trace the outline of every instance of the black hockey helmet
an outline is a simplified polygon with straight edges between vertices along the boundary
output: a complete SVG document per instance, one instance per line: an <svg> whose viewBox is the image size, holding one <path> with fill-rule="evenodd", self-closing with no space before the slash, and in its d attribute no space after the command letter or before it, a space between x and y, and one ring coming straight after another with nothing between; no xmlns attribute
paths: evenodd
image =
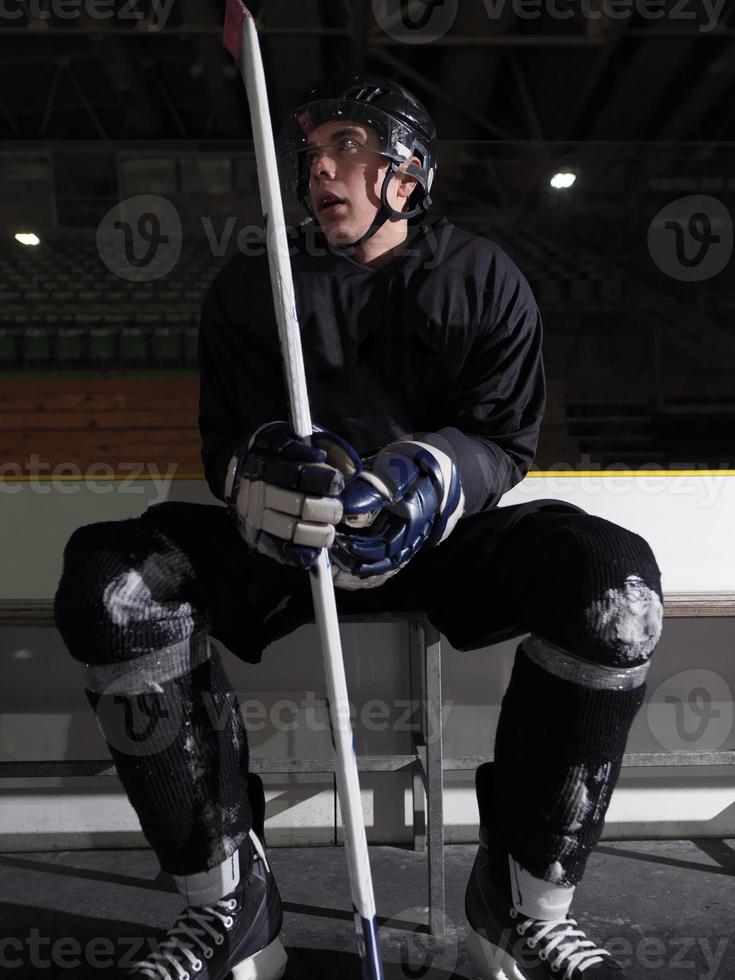
<svg viewBox="0 0 735 980"><path fill-rule="evenodd" d="M282 129L279 144L287 178L304 207L311 214L308 189L309 175L306 159L309 135L323 123L342 118L371 127L377 133L379 144L377 152L391 161L383 188L381 213L378 217L378 223L368 235L372 234L392 216L405 219L416 218L431 206L430 192L438 167L438 142L436 130L428 111L410 91L397 83L378 75L349 73L336 75L318 83L303 94ZM411 163L403 169L420 184L412 195L409 211L397 212L387 202L386 191L391 178L414 155L421 163Z"/></svg>

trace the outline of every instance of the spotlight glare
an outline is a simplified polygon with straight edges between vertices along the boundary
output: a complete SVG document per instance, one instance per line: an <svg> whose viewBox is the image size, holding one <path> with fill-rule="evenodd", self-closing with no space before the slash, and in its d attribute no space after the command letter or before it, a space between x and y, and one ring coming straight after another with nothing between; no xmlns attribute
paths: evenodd
<svg viewBox="0 0 735 980"><path fill-rule="evenodd" d="M551 186L556 189L566 189L571 187L576 181L576 174L569 172L558 172L551 177L550 182Z"/></svg>
<svg viewBox="0 0 735 980"><path fill-rule="evenodd" d="M19 243L28 246L36 246L40 244L40 239L35 233L17 233L14 237Z"/></svg>

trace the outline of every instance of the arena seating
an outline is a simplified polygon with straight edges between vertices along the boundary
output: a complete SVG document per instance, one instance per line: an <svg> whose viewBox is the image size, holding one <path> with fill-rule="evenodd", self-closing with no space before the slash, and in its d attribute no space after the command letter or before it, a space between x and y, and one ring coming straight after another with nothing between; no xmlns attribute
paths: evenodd
<svg viewBox="0 0 735 980"><path fill-rule="evenodd" d="M101 372L148 368L169 369L194 368L196 364L197 333L201 306L208 287L227 259L213 256L207 246L188 242L174 271L153 282L131 282L115 275L101 262L94 239L61 238L31 249L12 242L0 246L0 311L0 370L87 369Z"/></svg>
<svg viewBox="0 0 735 980"><path fill-rule="evenodd" d="M725 275L700 285L695 295L687 284L662 284L652 263L639 262L624 245L630 230L583 226L581 230L508 226L501 223L483 232L498 242L524 272L532 286L543 315L549 400L536 465L544 468L585 455L605 465L639 465L675 457L692 461L713 454L724 434L705 440L708 413L735 404L735 349L732 344L735 289ZM204 239L186 241L175 270L152 282L132 282L115 274L102 263L94 238L60 237L33 249L11 241L0 244L0 372L10 376L22 375L40 385L66 374L83 372L89 379L163 372L167 376L195 375L200 310L209 285L234 252L218 258ZM704 392L713 402L681 405L693 390ZM192 445L184 455L194 463L195 431L191 432ZM22 446L14 445L10 458L22 458Z"/></svg>

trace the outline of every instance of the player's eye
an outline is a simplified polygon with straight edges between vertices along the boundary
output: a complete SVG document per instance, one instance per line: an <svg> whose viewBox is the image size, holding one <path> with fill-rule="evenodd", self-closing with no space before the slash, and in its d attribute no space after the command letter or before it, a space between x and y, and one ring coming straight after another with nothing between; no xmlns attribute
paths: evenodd
<svg viewBox="0 0 735 980"><path fill-rule="evenodd" d="M311 168L318 159L320 159L325 150L333 154L337 152L341 153L346 152L352 152L364 148L364 145L357 139L353 137L343 137L334 143L321 145L313 147L305 152L304 157L307 168Z"/></svg>

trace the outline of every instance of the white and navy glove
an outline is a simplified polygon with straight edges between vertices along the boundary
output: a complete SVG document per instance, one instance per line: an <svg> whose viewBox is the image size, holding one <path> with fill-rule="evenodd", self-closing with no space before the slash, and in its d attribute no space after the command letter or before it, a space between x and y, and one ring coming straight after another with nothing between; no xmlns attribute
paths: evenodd
<svg viewBox="0 0 735 980"><path fill-rule="evenodd" d="M394 575L423 548L437 545L448 537L464 512L464 496L457 468L447 454L431 445L417 441L402 440L388 446L375 455L364 460L362 469L349 482L343 494L344 517L330 550L335 586L350 590L377 587Z"/></svg>
<svg viewBox="0 0 735 980"><path fill-rule="evenodd" d="M235 453L230 461L225 487L225 499L228 507L235 516L241 535L250 547L282 563L305 569L311 568L316 562L320 549L331 546L335 537L335 525L342 519L343 507L340 497L347 481L362 469L362 458L345 440L318 425L314 425L311 447L297 437L287 422L272 422L260 427L246 444Z"/></svg>

